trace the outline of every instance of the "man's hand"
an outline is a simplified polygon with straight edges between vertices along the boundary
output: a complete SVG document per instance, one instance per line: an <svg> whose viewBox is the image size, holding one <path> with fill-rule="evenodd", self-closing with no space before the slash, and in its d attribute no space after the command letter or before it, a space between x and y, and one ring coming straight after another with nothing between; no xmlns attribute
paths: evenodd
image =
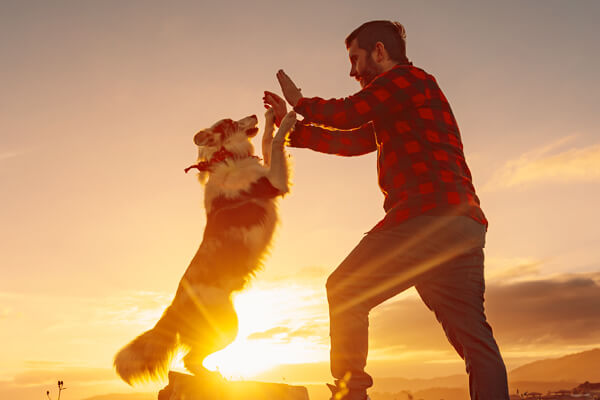
<svg viewBox="0 0 600 400"><path fill-rule="evenodd" d="M273 92L265 91L264 94L263 100L265 108L272 110L274 112L275 124L279 127L281 123L282 119L287 113L287 106L285 100Z"/></svg>
<svg viewBox="0 0 600 400"><path fill-rule="evenodd" d="M283 94L285 98L292 107L295 107L303 96L300 90L294 83L291 79L283 70L279 70L276 75L282 90Z"/></svg>

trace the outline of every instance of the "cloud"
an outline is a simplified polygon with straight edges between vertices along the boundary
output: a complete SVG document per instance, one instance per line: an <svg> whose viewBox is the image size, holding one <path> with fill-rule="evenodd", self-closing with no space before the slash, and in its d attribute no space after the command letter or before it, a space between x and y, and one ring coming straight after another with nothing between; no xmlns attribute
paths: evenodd
<svg viewBox="0 0 600 400"><path fill-rule="evenodd" d="M154 400L156 397L155 393L110 393L112 394L99 395L90 397L86 397L86 398L82 400Z"/></svg>
<svg viewBox="0 0 600 400"><path fill-rule="evenodd" d="M319 322L309 323L305 321L299 328L293 329L289 327L280 326L269 329L265 331L252 333L246 338L250 340L271 340L281 342L290 342L296 338L320 338L324 340L326 337L327 329L326 324Z"/></svg>
<svg viewBox="0 0 600 400"><path fill-rule="evenodd" d="M590 274L564 275L552 278L488 285L486 292L486 312L497 339L505 350L557 348L561 346L597 346L600 341L600 273ZM372 312L370 337L372 341L372 346L382 351L387 349L390 354L401 354L407 350L413 351L428 350L451 350L441 327L419 298L407 298L400 301L383 305Z"/></svg>
<svg viewBox="0 0 600 400"><path fill-rule="evenodd" d="M269 329L265 331L252 333L248 337L249 340L273 339L279 336L288 336L291 330L290 328L286 327L274 327L276 328Z"/></svg>
<svg viewBox="0 0 600 400"><path fill-rule="evenodd" d="M66 365L65 364L64 362L51 361L41 360L27 360L23 363L26 368L30 369L43 368L60 368Z"/></svg>
<svg viewBox="0 0 600 400"><path fill-rule="evenodd" d="M115 373L112 369L100 368L62 367L58 367L54 369L45 369L39 370L33 369L24 371L19 373L14 376L12 383L16 385L33 385L53 383L59 379L74 383L90 383L97 382L112 381L116 379Z"/></svg>
<svg viewBox="0 0 600 400"><path fill-rule="evenodd" d="M84 335L92 327L98 331L111 334L131 330L148 329L154 325L172 298L172 295L160 292L138 291L134 292L117 294L109 297L72 298L68 297L28 296L26 301L32 304L38 304L42 302L46 304L55 304L54 308L61 308L62 318L50 321L43 329L45 333L59 334L64 333Z"/></svg>
<svg viewBox="0 0 600 400"><path fill-rule="evenodd" d="M109 368L99 368L83 367L62 362L42 361L30 361L25 364L31 367L19 372L10 379L0 381L0 399L21 399L46 398L46 391L49 390L51 398L57 398L57 380L64 381L67 390L66 397L75 399L90 398L109 399L148 400L153 396L147 392L152 391L155 399L156 392L164 384L147 384L131 388L119 380L115 372ZM101 393L121 393L114 395L99 396Z"/></svg>
<svg viewBox="0 0 600 400"><path fill-rule="evenodd" d="M13 151L14 152L6 151L4 152L0 152L0 161L2 161L16 157L17 157L21 155L25 153L21 152L17 152Z"/></svg>
<svg viewBox="0 0 600 400"><path fill-rule="evenodd" d="M290 284L290 283L321 287L324 291L326 279L331 272L331 268L319 266L307 266L309 267L304 267L297 270L292 273L285 273L276 275L270 278L270 281L281 284Z"/></svg>
<svg viewBox="0 0 600 400"><path fill-rule="evenodd" d="M541 267L545 261L540 259L517 257L508 258L502 257L490 257L486 259L486 279L490 282L500 281L504 283L520 280L532 280L541 273Z"/></svg>
<svg viewBox="0 0 600 400"><path fill-rule="evenodd" d="M550 344L573 345L598 344L600 336L600 284L600 274L589 274L587 275L569 275L552 279L529 281L506 285L492 286L488 292L488 313L496 325L498 334L504 342L514 345L543 345Z"/></svg>
<svg viewBox="0 0 600 400"><path fill-rule="evenodd" d="M600 181L600 143L585 147L564 149L564 146L572 140L575 136L568 136L535 150L526 153L517 159L507 161L481 190L487 192L507 188L515 187L532 183L562 183L595 182Z"/></svg>
<svg viewBox="0 0 600 400"><path fill-rule="evenodd" d="M1 307L3 308L0 308L0 320L7 319L11 316L12 312L9 308L5 307Z"/></svg>

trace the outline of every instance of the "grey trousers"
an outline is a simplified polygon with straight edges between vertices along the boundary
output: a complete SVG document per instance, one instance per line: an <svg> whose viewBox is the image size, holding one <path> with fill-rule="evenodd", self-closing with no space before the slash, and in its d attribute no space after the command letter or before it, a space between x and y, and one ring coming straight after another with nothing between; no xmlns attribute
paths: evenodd
<svg viewBox="0 0 600 400"><path fill-rule="evenodd" d="M483 271L485 236L485 227L470 218L461 216L421 216L410 219L398 226L385 230L368 233L330 276L327 283L330 318L331 358L331 372L338 386L343 379L350 391L344 399L364 399L367 388L373 385L372 378L365 371L368 349L368 315L372 308L410 287L415 286L424 303L431 309L442 326L450 343L464 360L469 378L471 400L509 400L505 366L491 329L486 320L483 303L485 287Z"/></svg>

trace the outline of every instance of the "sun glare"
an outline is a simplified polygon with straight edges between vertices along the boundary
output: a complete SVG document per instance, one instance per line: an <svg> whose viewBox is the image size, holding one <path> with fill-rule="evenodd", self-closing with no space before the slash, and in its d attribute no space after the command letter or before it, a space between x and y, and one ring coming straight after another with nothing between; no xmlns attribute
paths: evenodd
<svg viewBox="0 0 600 400"><path fill-rule="evenodd" d="M204 361L204 366L209 370L218 371L227 379L246 379L282 364L291 364L315 362L326 360L328 356L328 346L323 341L327 339L327 322L326 307L313 290L305 287L288 287L282 288L250 288L234 296L234 304L239 320L239 332L234 342L226 348L207 357Z"/></svg>

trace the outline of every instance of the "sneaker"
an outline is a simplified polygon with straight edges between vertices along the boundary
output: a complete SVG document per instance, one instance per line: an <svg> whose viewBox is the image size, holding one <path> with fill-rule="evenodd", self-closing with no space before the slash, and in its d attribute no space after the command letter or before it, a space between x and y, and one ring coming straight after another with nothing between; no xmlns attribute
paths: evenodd
<svg viewBox="0 0 600 400"><path fill-rule="evenodd" d="M365 394L365 397L361 398L357 397L355 393L353 397L349 389L345 387L339 387L330 384L326 384L330 390L332 394L329 400L370 400L369 396Z"/></svg>

